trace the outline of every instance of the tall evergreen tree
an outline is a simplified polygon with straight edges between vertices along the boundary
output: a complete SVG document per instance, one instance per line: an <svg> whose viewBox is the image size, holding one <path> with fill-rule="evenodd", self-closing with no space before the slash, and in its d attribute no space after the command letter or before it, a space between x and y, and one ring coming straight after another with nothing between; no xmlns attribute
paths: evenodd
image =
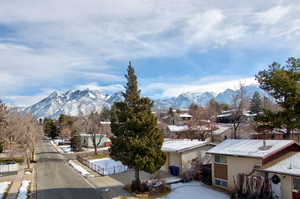
<svg viewBox="0 0 300 199"><path fill-rule="evenodd" d="M58 130L56 126L54 121L53 120L49 118L46 118L45 117L43 126L45 135L46 135L52 138L53 140L57 135L58 137Z"/></svg>
<svg viewBox="0 0 300 199"><path fill-rule="evenodd" d="M135 181L132 182L132 187L134 191L139 191L141 187L141 183L139 173L141 170L146 172L153 173L161 168L164 163L166 158L164 153L161 150L163 139L163 134L157 127L157 118L152 114L151 107L153 106L153 102L148 98L140 97L140 91L137 84L137 78L135 74L134 69L129 62L126 78L128 82L125 87L126 91L122 93L125 101L114 103L111 116L111 130L114 135L111 139L112 141L112 145L110 149L110 154L113 159L121 161L124 164L135 170Z"/></svg>
<svg viewBox="0 0 300 199"><path fill-rule="evenodd" d="M260 71L256 76L261 88L268 92L276 101L282 109L276 112L273 112L269 110L265 110L263 115L258 116L256 121L260 121L264 123L264 127L271 129L274 128L283 128L287 129L287 134L288 134L295 129L300 129L300 71L300 59L292 57L287 60L285 67L275 62L266 70Z"/></svg>
<svg viewBox="0 0 300 199"><path fill-rule="evenodd" d="M262 104L261 97L259 93L259 92L256 91L253 95L250 101L250 111L253 113L258 113L262 111Z"/></svg>

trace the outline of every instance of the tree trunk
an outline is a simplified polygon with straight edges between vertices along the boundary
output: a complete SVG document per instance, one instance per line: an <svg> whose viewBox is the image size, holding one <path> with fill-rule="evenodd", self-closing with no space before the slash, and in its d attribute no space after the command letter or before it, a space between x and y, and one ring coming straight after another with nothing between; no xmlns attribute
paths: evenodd
<svg viewBox="0 0 300 199"><path fill-rule="evenodd" d="M141 185L140 187L141 184L139 172L140 172L139 169L136 168L135 171L135 181L136 187L139 191L140 189Z"/></svg>
<svg viewBox="0 0 300 199"><path fill-rule="evenodd" d="M31 168L30 167L30 155L28 151L26 151L26 159L27 169Z"/></svg>
<svg viewBox="0 0 300 199"><path fill-rule="evenodd" d="M94 154L97 155L97 147L94 143Z"/></svg>
<svg viewBox="0 0 300 199"><path fill-rule="evenodd" d="M213 127L211 123L210 124L211 137L211 142L215 142L214 141L213 128L214 124Z"/></svg>
<svg viewBox="0 0 300 199"><path fill-rule="evenodd" d="M33 148L32 151L31 156L31 160L34 161L35 161L35 148Z"/></svg>
<svg viewBox="0 0 300 199"><path fill-rule="evenodd" d="M97 149L96 136L97 135L93 134L93 142L94 150L94 154L97 155Z"/></svg>

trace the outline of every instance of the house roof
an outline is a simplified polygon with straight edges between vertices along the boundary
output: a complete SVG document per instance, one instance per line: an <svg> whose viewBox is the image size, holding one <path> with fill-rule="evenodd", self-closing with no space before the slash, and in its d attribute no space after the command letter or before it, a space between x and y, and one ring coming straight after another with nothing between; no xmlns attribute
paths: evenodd
<svg viewBox="0 0 300 199"><path fill-rule="evenodd" d="M190 130L195 130L206 131L210 129L207 126L203 125L202 126L200 125L190 127L187 125L168 125L168 129L172 132L178 132Z"/></svg>
<svg viewBox="0 0 300 199"><path fill-rule="evenodd" d="M289 152L281 157L281 158L271 162L265 166L264 167L264 168L258 170L261 171L270 172L283 174L296 176L300 176L300 152Z"/></svg>
<svg viewBox="0 0 300 199"><path fill-rule="evenodd" d="M191 115L187 113L182 113L184 114L179 114L179 117L183 117L192 118L192 115Z"/></svg>
<svg viewBox="0 0 300 199"><path fill-rule="evenodd" d="M214 130L213 133L215 135L219 135L223 133L229 129L233 128L232 127L231 125L227 125L223 124L225 125L223 125L219 124L215 126L219 129Z"/></svg>
<svg viewBox="0 0 300 199"><path fill-rule="evenodd" d="M177 132L184 131L188 130L188 126L186 125L179 126L177 125L168 125L168 129L172 132Z"/></svg>
<svg viewBox="0 0 300 199"><path fill-rule="evenodd" d="M259 140L239 139L229 139L219 144L215 147L209 150L207 153L214 154L230 155L235 156L242 156L258 158L266 158L266 157L291 145L294 144L294 140L265 140L265 146L267 147L263 147L264 145L264 140Z"/></svg>
<svg viewBox="0 0 300 199"><path fill-rule="evenodd" d="M188 150L189 150L203 146L207 145L209 143L206 141L193 140L185 139L178 139L174 140L166 140L163 142L162 151L167 152L182 152Z"/></svg>
<svg viewBox="0 0 300 199"><path fill-rule="evenodd" d="M112 123L109 121L102 121L99 123L109 125Z"/></svg>

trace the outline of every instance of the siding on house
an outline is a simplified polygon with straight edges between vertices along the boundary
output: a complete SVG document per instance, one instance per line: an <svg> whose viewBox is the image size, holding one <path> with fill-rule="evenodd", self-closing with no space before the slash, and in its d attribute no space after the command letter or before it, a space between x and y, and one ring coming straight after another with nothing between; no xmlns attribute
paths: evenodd
<svg viewBox="0 0 300 199"><path fill-rule="evenodd" d="M239 157L229 156L227 156L227 162L230 167L228 167L228 184L229 189L233 190L235 186L234 184L234 180L233 176L236 176L241 173L249 174L250 173L254 170L255 167L262 164L262 160L258 158Z"/></svg>
<svg viewBox="0 0 300 199"><path fill-rule="evenodd" d="M281 184L285 186L281 186L282 190L281 189L282 193L282 198L285 199L292 199L292 190L293 188L292 177L287 175L281 175Z"/></svg>
<svg viewBox="0 0 300 199"><path fill-rule="evenodd" d="M169 152L169 166L176 166L180 168L181 168L181 154L176 152Z"/></svg>
<svg viewBox="0 0 300 199"><path fill-rule="evenodd" d="M227 163L224 165L231 165L227 167L227 180L228 186L223 188L228 190L231 191L235 188L234 181L234 177L241 173L245 173L248 174L252 172L256 165L261 165L261 159L257 158L242 157L230 156L226 156L227 158ZM212 170L212 177L213 185L218 186L215 184L216 176L220 175L218 171L215 171L215 164L217 163L213 163ZM221 168L217 166L217 170L219 168ZM221 171L225 171L224 167L223 170Z"/></svg>
<svg viewBox="0 0 300 199"><path fill-rule="evenodd" d="M200 151L199 147L198 149L194 149L187 151L182 152L181 154L182 164L182 168L180 168L184 171L186 169L190 169L191 167L192 160L198 158L198 157L201 158L202 156L202 151L201 150L204 150L201 147L201 149Z"/></svg>
<svg viewBox="0 0 300 199"><path fill-rule="evenodd" d="M183 151L181 152L165 152L166 156L166 161L164 165L162 166L161 170L166 171L170 170L169 169L169 166L176 166L179 168L180 172L180 174L184 171L191 168L191 164L193 159L200 158L202 159L205 155L207 150L208 150L213 147L209 145L205 145L207 146L203 146L196 148L192 149Z"/></svg>

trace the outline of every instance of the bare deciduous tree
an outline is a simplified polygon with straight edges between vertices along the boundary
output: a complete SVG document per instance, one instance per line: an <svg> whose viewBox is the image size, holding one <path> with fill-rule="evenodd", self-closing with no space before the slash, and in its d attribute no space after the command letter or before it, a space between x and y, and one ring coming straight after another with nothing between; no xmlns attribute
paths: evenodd
<svg viewBox="0 0 300 199"><path fill-rule="evenodd" d="M7 120L8 110L6 105L1 102L1 99L0 101L0 149L1 147L0 152L2 152L3 151L5 146L4 146L6 142L6 140L5 140L7 136L5 135L6 133L7 124Z"/></svg>
<svg viewBox="0 0 300 199"><path fill-rule="evenodd" d="M30 166L30 162L35 160L36 147L39 140L42 134L42 128L39 124L37 120L30 114L21 112L10 111L8 119L8 127L6 130L6 142L8 142L10 146L10 151L12 155L15 153L22 151L28 169Z"/></svg>
<svg viewBox="0 0 300 199"><path fill-rule="evenodd" d="M233 96L233 104L232 108L233 108L231 117L232 117L233 136L234 139L237 139L237 132L240 125L244 118L243 116L243 112L245 109L247 104L246 93L244 86L241 83L240 85L237 94Z"/></svg>
<svg viewBox="0 0 300 199"><path fill-rule="evenodd" d="M91 114L85 117L82 116L77 119L74 123L75 128L76 128L80 131L85 132L90 135L92 140L94 151L95 154L99 153L98 152L98 148L101 143L101 140L103 137L108 135L108 129L107 125L103 125L102 122L101 118L101 114L100 114L96 112L95 113L91 113Z"/></svg>

